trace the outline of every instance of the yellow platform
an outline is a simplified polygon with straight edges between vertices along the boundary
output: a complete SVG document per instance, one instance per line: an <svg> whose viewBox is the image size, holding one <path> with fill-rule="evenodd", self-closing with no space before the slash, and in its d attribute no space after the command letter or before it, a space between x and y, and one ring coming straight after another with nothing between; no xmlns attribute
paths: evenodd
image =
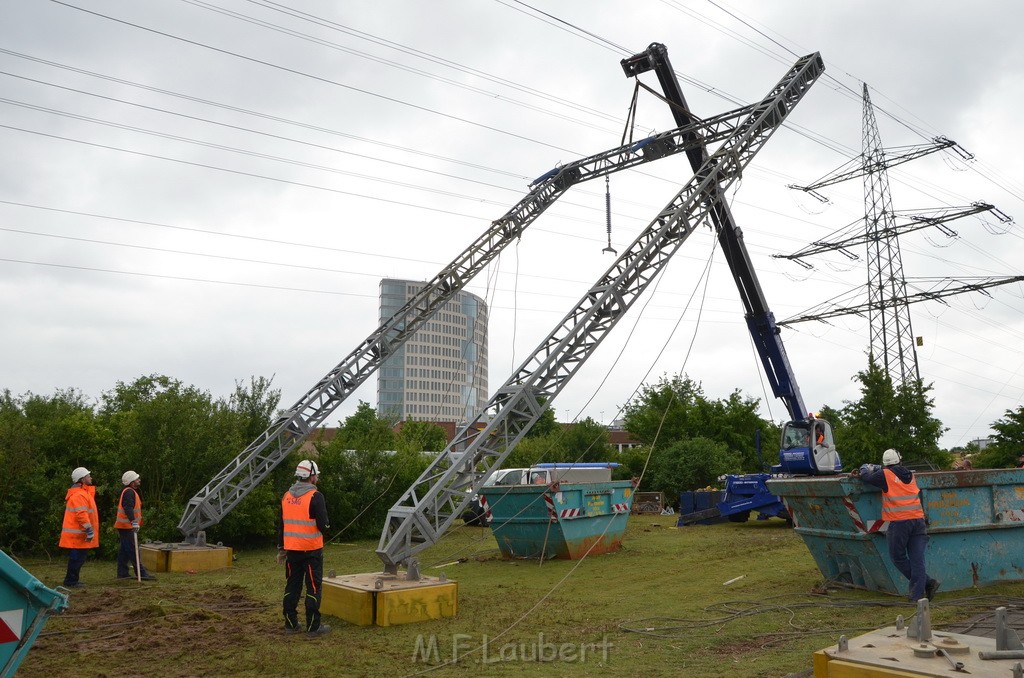
<svg viewBox="0 0 1024 678"><path fill-rule="evenodd" d="M947 676L971 675L975 678L1008 678L1019 659L981 660L979 652L995 651L997 645L995 639L947 632L933 632L931 639L924 643L907 636L907 629L893 626L878 630L849 640L847 649L843 650L835 646L816 652L813 658L813 678L943 678ZM950 661L962 664L961 671L954 671ZM949 652L949 660L937 651Z"/></svg>
<svg viewBox="0 0 1024 678"><path fill-rule="evenodd" d="M406 581L397 576L380 573L364 573L360 574L324 577L321 613L338 617L353 624L387 626L420 622L455 616L458 608L457 599L458 589L457 582L425 576L418 581Z"/></svg>
<svg viewBox="0 0 1024 678"><path fill-rule="evenodd" d="M232 549L224 546L199 546L158 542L139 545L139 557L144 567L151 572L200 572L226 568L232 565Z"/></svg>

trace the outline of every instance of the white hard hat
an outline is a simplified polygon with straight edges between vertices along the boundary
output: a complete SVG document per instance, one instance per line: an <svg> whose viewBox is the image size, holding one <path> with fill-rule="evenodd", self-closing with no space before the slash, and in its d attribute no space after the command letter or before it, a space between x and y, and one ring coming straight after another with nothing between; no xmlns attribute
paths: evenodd
<svg viewBox="0 0 1024 678"><path fill-rule="evenodd" d="M124 486L127 486L133 482L140 479L140 475L136 472L130 470L125 472L122 476L122 482Z"/></svg>
<svg viewBox="0 0 1024 678"><path fill-rule="evenodd" d="M296 466L295 476L300 479L305 479L315 475L319 475L318 465L313 460L303 460Z"/></svg>
<svg viewBox="0 0 1024 678"><path fill-rule="evenodd" d="M898 452L894 449L890 448L885 451L882 456L882 466L889 466L896 465L901 462L901 458Z"/></svg>
<svg viewBox="0 0 1024 678"><path fill-rule="evenodd" d="M85 477L91 475L89 470L84 467L78 467L73 470L71 474L71 478L73 483L77 483Z"/></svg>

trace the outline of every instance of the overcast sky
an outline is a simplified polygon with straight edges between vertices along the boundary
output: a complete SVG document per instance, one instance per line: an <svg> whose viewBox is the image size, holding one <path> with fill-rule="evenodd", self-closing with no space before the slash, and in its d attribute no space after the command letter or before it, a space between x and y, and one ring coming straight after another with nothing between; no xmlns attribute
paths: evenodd
<svg viewBox="0 0 1024 678"><path fill-rule="evenodd" d="M861 152L861 86L868 82L885 147L915 145L944 134L977 157L969 164L938 153L890 171L893 206L899 211L991 202L1009 216L1022 216L1023 4L991 1L809 2L538 0L271 2L267 0L71 0L0 3L0 312L0 386L17 395L74 387L93 397L145 374L165 374L221 397L252 375L272 377L287 407L376 330L380 277L430 279L526 193L528 182L555 166L619 145L634 85L618 62L652 42L664 42L695 114L705 117L763 98L799 55L820 51L827 71L728 194L770 304L781 320L865 285L866 261L824 254L810 271L770 255L793 252L859 220L865 209L860 179L826 190L827 206L785 186L815 180ZM609 423L641 383L684 371L716 399L736 389L762 400L762 415L783 420L785 407L769 395L747 332L735 286L713 238L704 228L686 242L657 283L600 347L554 404L559 420L589 416ZM574 187L469 287L490 302L490 389L498 387L607 269L603 181ZM990 424L1020 404L1024 386L1024 286L1014 285L910 307L922 378L934 386L935 414L949 429L941 444L960 445L991 433ZM1019 226L971 217L953 223L957 238L923 230L900 239L905 276L1019 276L1024 249ZM854 374L867 366L868 319L848 317L786 329L785 344L809 408L858 398ZM674 157L612 176L612 245L621 253L692 175L684 159ZM641 93L634 138L675 127L664 103ZM373 378L336 410L331 425L352 413L360 400L377 404ZM706 288L701 273L713 256Z"/></svg>

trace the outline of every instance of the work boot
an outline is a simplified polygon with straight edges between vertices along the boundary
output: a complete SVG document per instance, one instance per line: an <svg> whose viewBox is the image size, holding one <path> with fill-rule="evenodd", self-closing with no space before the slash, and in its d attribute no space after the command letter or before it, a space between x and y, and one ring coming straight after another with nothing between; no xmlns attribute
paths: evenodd
<svg viewBox="0 0 1024 678"><path fill-rule="evenodd" d="M317 629L312 630L308 632L308 635L313 636L317 636L324 635L330 633L331 629L329 625L325 624L321 624Z"/></svg>
<svg viewBox="0 0 1024 678"><path fill-rule="evenodd" d="M144 581L155 581L156 577L153 575L148 573L144 573L140 578Z"/></svg>
<svg viewBox="0 0 1024 678"><path fill-rule="evenodd" d="M302 632L302 630L299 626L294 627L290 627L286 626L284 630L285 634L296 634Z"/></svg>
<svg viewBox="0 0 1024 678"><path fill-rule="evenodd" d="M79 589L86 588L86 584L83 582L78 582L70 584L63 584L64 588L75 589Z"/></svg>
<svg viewBox="0 0 1024 678"><path fill-rule="evenodd" d="M938 580L933 579L929 579L926 585L925 590L926 598L931 602L936 592L939 588L941 584Z"/></svg>

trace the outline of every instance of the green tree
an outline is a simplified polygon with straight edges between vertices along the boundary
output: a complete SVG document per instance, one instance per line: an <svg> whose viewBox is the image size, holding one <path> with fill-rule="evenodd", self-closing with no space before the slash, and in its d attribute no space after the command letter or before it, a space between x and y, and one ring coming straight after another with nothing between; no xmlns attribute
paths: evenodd
<svg viewBox="0 0 1024 678"><path fill-rule="evenodd" d="M555 443L560 450L560 458L551 461L562 461L578 463L599 462L606 462L611 461L613 455L607 428L588 417L582 420L564 427Z"/></svg>
<svg viewBox="0 0 1024 678"><path fill-rule="evenodd" d="M991 424L994 431L993 444L976 454L974 464L974 468L990 468L1017 467L1019 455L1024 454L1024 405L1014 410L1006 410L1004 416Z"/></svg>
<svg viewBox="0 0 1024 678"><path fill-rule="evenodd" d="M374 408L364 401L359 401L356 412L345 419L334 439L342 449L379 451L395 449L395 435L392 429L392 425L387 419L380 417Z"/></svg>
<svg viewBox="0 0 1024 678"><path fill-rule="evenodd" d="M701 427L699 422L701 402L705 400L699 384L684 376L676 375L670 378L662 376L655 385L644 385L637 396L624 409L624 425L634 438L647 445L666 445L691 436Z"/></svg>
<svg viewBox="0 0 1024 678"><path fill-rule="evenodd" d="M348 448L336 437L329 444L320 446L321 475L318 487L324 494L332 524L332 533L327 537L352 539L379 536L391 508L422 474L432 459L421 453L410 451L365 450Z"/></svg>
<svg viewBox="0 0 1024 678"><path fill-rule="evenodd" d="M255 436L252 431L263 432L269 425L269 414L275 407L279 393L270 389L268 380L252 379L250 389L238 383L232 397L215 401L208 393L164 375L143 376L130 383L118 382L113 390L103 395L100 415L114 436L115 457L107 466L107 476L115 487L107 492L119 494L121 473L128 468L137 471L143 479L142 495L148 536L166 541L180 539L177 526L189 499L245 449ZM212 527L207 539L231 541L237 545L252 540L272 540L275 529L278 499L276 483L259 484L217 525ZM283 469L277 473L285 477L291 470Z"/></svg>
<svg viewBox="0 0 1024 678"><path fill-rule="evenodd" d="M735 472L740 464L739 456L729 451L728 447L722 443L701 437L676 442L670 446L656 449L651 457L650 463L641 483L642 491L663 491L672 504L681 492L718 485L718 477L724 474Z"/></svg>
<svg viewBox="0 0 1024 678"><path fill-rule="evenodd" d="M510 453L502 464L502 468L522 468L545 462L583 463L612 461L613 451L610 445L607 428L588 417L576 423L567 425L557 425L553 431L543 436L524 437Z"/></svg>
<svg viewBox="0 0 1024 678"><path fill-rule="evenodd" d="M445 449L448 443L447 436L443 428L433 423L423 421L407 420L401 424L401 428L395 438L395 449L400 451L415 452L427 451L432 452L439 452Z"/></svg>
<svg viewBox="0 0 1024 678"><path fill-rule="evenodd" d="M543 437L556 432L561 428L555 417L555 413L553 408L548 407L530 429L525 436L531 438Z"/></svg>
<svg viewBox="0 0 1024 678"><path fill-rule="evenodd" d="M764 463L775 463L779 430L776 425L763 419L758 415L759 401L734 390L725 400L709 400L699 385L687 377L677 375L670 378L662 377L656 385L643 387L639 395L624 410L625 428L638 440L657 449L677 442L700 437L716 441L724 445L739 462L732 472L761 472ZM758 459L755 441L760 430L764 448L769 451L763 463Z"/></svg>
<svg viewBox="0 0 1024 678"><path fill-rule="evenodd" d="M105 461L110 458L111 434L97 419L92 405L80 391L69 389L57 391L53 396L26 395L16 399L6 390L0 398L0 458L4 471L0 486L0 530L6 545L13 550L55 551L63 518L65 492L70 484L70 471L77 466L87 466L98 480L106 478ZM102 518L111 501L104 495L97 496Z"/></svg>
<svg viewBox="0 0 1024 678"><path fill-rule="evenodd" d="M945 430L940 421L930 416L935 402L928 396L931 386L911 382L894 389L891 377L870 357L867 369L857 374L855 378L861 385L861 399L847 403L843 410L837 435L837 447L846 468L854 468L864 463L880 463L881 453L888 448L896 448L907 463L929 462L941 468L948 468L950 461L949 456L938 447L938 439Z"/></svg>
<svg viewBox="0 0 1024 678"><path fill-rule="evenodd" d="M650 448L645 446L639 446L623 450L614 459L621 465L613 471L613 480L627 480L633 478L640 478L645 474L650 452Z"/></svg>

